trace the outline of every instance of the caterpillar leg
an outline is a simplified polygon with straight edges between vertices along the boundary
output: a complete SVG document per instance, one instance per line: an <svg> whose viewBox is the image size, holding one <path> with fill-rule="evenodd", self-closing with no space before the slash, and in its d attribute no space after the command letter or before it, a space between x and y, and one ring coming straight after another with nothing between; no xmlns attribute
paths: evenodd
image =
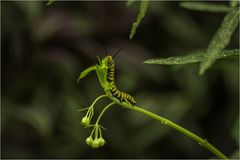
<svg viewBox="0 0 240 160"><path fill-rule="evenodd" d="M130 104L131 106L135 106L136 104L135 100L134 99L129 97L130 98L126 98L124 99L126 103ZM129 96L129 95L128 94L128 96Z"/></svg>

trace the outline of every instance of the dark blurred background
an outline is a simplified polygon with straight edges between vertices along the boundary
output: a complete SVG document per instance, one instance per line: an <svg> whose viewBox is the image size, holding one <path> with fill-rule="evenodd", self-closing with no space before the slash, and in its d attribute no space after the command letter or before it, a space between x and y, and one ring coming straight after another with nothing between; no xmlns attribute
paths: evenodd
<svg viewBox="0 0 240 160"><path fill-rule="evenodd" d="M107 145L99 149L95 150L86 145L85 140L90 134L91 130L83 128L79 123L85 113L76 110L89 106L95 98L104 93L94 72L90 74L77 84L77 79L81 71L98 62L97 56L104 57L104 44L111 53L122 47L122 50L115 59L116 65L116 82L119 88L129 93L135 97L139 106L169 119L205 138L229 157L238 158L239 84L239 61L236 57L219 60L202 76L198 75L199 64L175 66L147 65L142 63L144 60L157 57L168 57L178 55L185 55L190 51L206 47L223 20L225 13L210 13L187 10L179 7L179 2L151 2L146 15L141 23L133 40L129 41L129 32L138 12L139 2L135 2L129 7L123 2L54 2L51 6L46 6L46 2L34 1L25 2L17 1L6 1L1 3L1 54L1 153L2 158L213 158L213 154L203 148L191 139L172 129L143 115L116 106L109 109L105 114L101 123L107 130L103 132L103 137L107 141ZM234 34L228 48L239 48L238 29ZM95 108L94 120L105 105L110 101L102 99ZM221 3L228 5L228 2L216 2Z"/></svg>

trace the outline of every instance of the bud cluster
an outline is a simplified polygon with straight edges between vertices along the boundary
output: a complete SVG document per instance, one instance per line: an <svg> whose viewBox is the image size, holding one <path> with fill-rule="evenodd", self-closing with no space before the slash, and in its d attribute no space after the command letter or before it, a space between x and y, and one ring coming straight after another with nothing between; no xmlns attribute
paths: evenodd
<svg viewBox="0 0 240 160"><path fill-rule="evenodd" d="M82 119L80 123L82 125L87 128L88 127L93 127L93 129L90 135L86 140L87 145L88 145L95 149L104 146L106 143L107 142L103 139L101 131L102 127L104 129L100 124L99 126L99 122L102 116L107 109L111 106L115 104L115 102L113 102L106 106L101 112L94 125L91 124L91 120L93 116L94 112L94 106L97 101L101 98L106 97L106 95L101 95L103 96L100 96L93 102L91 106L80 110L79 111L87 110L87 112L86 114Z"/></svg>
<svg viewBox="0 0 240 160"><path fill-rule="evenodd" d="M90 146L95 149L100 147L104 146L105 142L106 143L104 139L102 137L101 129L99 125L97 124L95 124L91 134L86 140L86 143ZM94 139L93 137L94 134Z"/></svg>

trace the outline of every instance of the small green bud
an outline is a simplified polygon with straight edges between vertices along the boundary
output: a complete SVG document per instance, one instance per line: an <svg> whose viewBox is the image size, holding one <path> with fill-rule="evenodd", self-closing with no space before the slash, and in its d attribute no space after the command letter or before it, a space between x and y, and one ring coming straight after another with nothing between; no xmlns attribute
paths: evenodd
<svg viewBox="0 0 240 160"><path fill-rule="evenodd" d="M86 127L88 127L90 123L90 119L89 118L85 116L86 117L83 117L80 124L81 124Z"/></svg>
<svg viewBox="0 0 240 160"><path fill-rule="evenodd" d="M100 147L100 143L98 139L94 139L94 140L91 145L91 147L95 149Z"/></svg>
<svg viewBox="0 0 240 160"><path fill-rule="evenodd" d="M100 144L100 146L104 146L104 145L106 142L101 136L98 140Z"/></svg>
<svg viewBox="0 0 240 160"><path fill-rule="evenodd" d="M86 139L86 143L91 146L93 142L93 140L91 136Z"/></svg>

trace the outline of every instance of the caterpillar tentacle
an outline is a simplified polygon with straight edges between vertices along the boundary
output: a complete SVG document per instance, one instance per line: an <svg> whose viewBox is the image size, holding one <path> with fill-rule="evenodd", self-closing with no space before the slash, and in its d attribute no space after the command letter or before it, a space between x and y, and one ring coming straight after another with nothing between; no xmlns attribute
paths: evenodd
<svg viewBox="0 0 240 160"><path fill-rule="evenodd" d="M113 59L111 55L109 55L106 57L108 61L107 79L108 82L112 84L110 91L113 97L114 97L120 101L120 102L124 102L129 103L132 105L135 105L136 103L135 99L130 95L117 89L117 88L114 81L114 76L115 64Z"/></svg>

